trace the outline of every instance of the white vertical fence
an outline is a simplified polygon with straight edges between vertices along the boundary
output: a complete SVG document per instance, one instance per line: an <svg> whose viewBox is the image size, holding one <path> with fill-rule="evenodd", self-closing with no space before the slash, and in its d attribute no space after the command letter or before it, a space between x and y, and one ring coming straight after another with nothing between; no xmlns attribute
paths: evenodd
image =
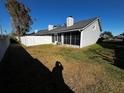
<svg viewBox="0 0 124 93"><path fill-rule="evenodd" d="M52 42L52 36L22 36L21 39L21 43L25 45L26 46L31 46L38 45L47 44L51 44Z"/></svg>
<svg viewBox="0 0 124 93"><path fill-rule="evenodd" d="M0 38L0 62L2 60L3 56L4 56L6 51L9 46L10 42L10 38L7 36L8 37L4 37Z"/></svg>

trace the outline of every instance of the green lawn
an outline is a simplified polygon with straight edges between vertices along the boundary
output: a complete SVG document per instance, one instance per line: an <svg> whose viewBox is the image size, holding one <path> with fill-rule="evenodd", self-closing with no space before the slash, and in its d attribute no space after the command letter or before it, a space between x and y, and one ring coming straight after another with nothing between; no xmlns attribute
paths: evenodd
<svg viewBox="0 0 124 93"><path fill-rule="evenodd" d="M56 61L60 61L63 65L64 69L63 71L63 75L65 82L71 89L77 93L123 93L124 91L124 70L118 67L111 64L114 64L116 56L113 44L109 47L105 48L97 44L96 44L94 45L80 49L74 48L69 48L60 46L48 45L35 46L31 47L25 48L33 57L38 59L46 66L51 70L52 70L54 66Z"/></svg>

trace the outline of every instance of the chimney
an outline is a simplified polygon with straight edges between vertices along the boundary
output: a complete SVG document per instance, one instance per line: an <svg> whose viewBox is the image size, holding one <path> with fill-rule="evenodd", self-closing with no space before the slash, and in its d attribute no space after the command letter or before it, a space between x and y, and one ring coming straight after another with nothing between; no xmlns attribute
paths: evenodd
<svg viewBox="0 0 124 93"><path fill-rule="evenodd" d="M68 16L70 17L67 17L66 22L66 26L69 27L73 25L74 24L74 20L72 16Z"/></svg>
<svg viewBox="0 0 124 93"><path fill-rule="evenodd" d="M48 29L49 31L54 29L54 26L52 25L48 25Z"/></svg>

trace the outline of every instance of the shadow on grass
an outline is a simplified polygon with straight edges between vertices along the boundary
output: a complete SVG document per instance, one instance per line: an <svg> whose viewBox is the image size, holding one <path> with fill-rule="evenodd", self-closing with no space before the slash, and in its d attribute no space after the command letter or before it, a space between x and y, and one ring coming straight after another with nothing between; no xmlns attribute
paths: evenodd
<svg viewBox="0 0 124 93"><path fill-rule="evenodd" d="M107 42L97 43L100 45L105 48L112 49L114 50L115 54L114 63L112 64L122 69L124 69L124 43L123 42L113 41L115 42L109 41L111 42Z"/></svg>
<svg viewBox="0 0 124 93"><path fill-rule="evenodd" d="M0 63L0 92L3 93L74 93L64 82L64 80L62 76L62 72L63 68L61 63L60 62L56 62L56 64L52 72L46 67L38 60L33 58L23 47L15 42L12 44L11 44L6 53L3 59Z"/></svg>

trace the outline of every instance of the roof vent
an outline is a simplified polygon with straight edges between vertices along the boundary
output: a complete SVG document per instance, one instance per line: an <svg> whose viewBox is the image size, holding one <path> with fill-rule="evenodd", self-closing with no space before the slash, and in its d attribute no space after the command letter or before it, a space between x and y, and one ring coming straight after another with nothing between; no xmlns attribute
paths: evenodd
<svg viewBox="0 0 124 93"><path fill-rule="evenodd" d="M69 27L73 25L74 24L74 20L72 16L68 16L70 17L67 17L66 22L66 26Z"/></svg>

